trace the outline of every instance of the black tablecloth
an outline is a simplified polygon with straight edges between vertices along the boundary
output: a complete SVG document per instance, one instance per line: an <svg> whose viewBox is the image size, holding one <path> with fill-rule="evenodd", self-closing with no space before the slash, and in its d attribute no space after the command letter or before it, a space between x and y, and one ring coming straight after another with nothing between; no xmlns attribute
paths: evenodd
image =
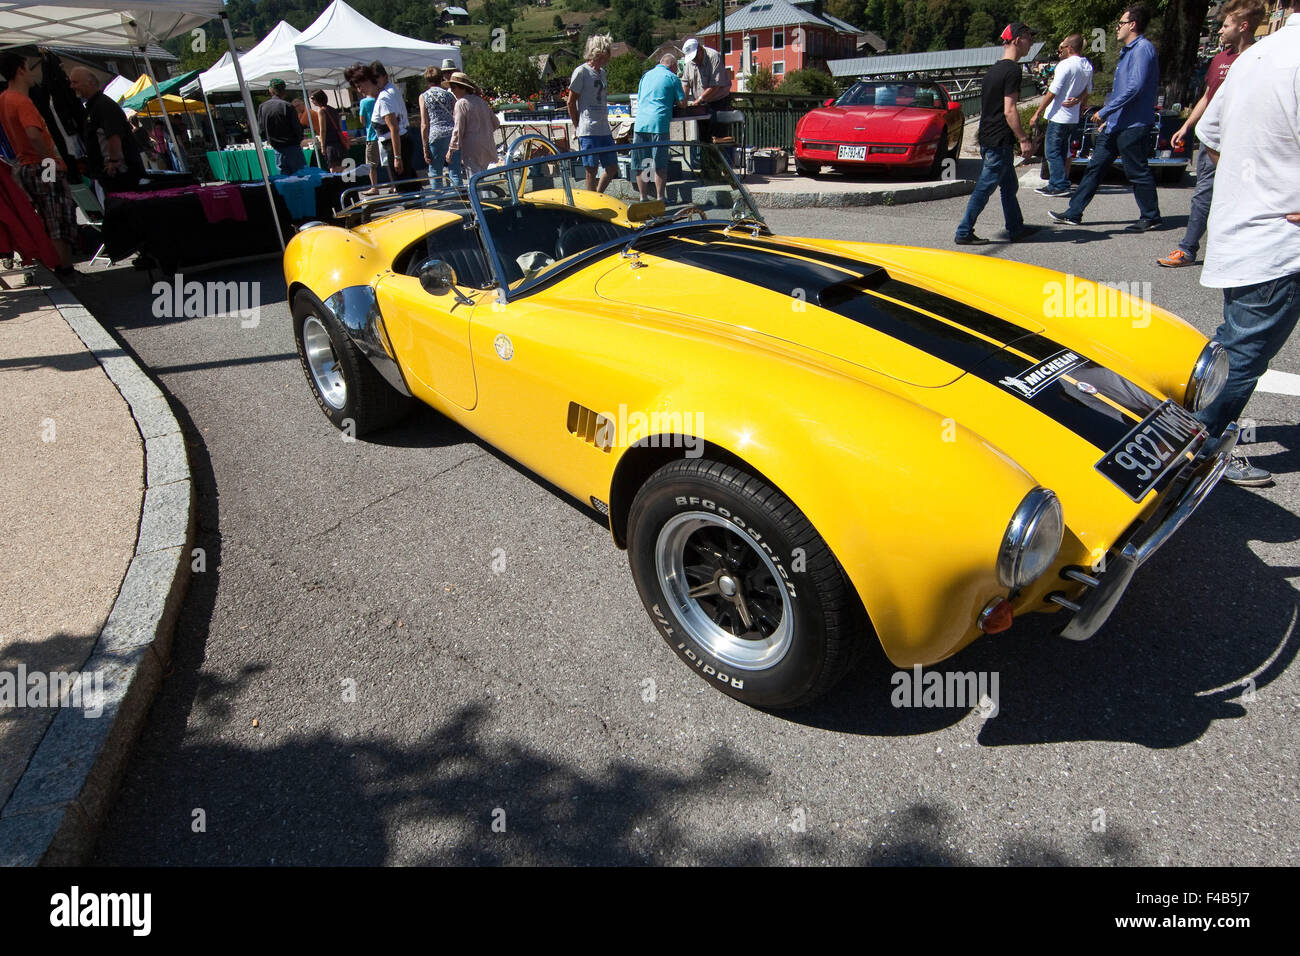
<svg viewBox="0 0 1300 956"><path fill-rule="evenodd" d="M105 207L103 233L106 254L116 261L137 252L154 260L166 273L182 271L185 267L236 258L278 252L279 245L265 186L260 183L240 188L248 220L225 220L210 224L197 194L142 198L125 198L109 195ZM287 239L292 229L287 208L278 193L274 198Z"/></svg>
<svg viewBox="0 0 1300 956"><path fill-rule="evenodd" d="M209 222L197 194L153 197L124 197L108 194L102 231L106 254L114 260L124 259L136 251L154 261L164 272L172 273L206 263L279 252L279 244L264 183L238 185L248 219ZM316 218L328 222L346 185L341 178L325 178L315 191ZM294 231L285 200L271 187L286 241Z"/></svg>

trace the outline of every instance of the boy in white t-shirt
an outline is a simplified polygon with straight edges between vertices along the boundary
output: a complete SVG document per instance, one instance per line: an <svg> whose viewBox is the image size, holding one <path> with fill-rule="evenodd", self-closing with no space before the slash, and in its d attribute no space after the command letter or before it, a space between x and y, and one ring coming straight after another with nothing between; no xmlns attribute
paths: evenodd
<svg viewBox="0 0 1300 956"><path fill-rule="evenodd" d="M1079 123L1083 106L1092 87L1093 68L1082 55L1083 37L1076 33L1063 40L1058 50L1062 58L1055 69L1052 82L1031 120L1031 127L1045 114L1048 122L1044 145L1050 176L1048 185L1035 190L1040 194L1052 197L1069 195L1071 190L1069 174L1070 167L1069 142Z"/></svg>

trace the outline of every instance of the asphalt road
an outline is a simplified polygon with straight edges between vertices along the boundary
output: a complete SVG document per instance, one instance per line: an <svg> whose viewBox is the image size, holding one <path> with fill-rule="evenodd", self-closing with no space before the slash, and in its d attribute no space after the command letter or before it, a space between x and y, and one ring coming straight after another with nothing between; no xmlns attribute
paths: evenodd
<svg viewBox="0 0 1300 956"><path fill-rule="evenodd" d="M145 274L119 268L82 283L77 293L158 376L185 421L200 494L199 542L207 565L194 578L178 628L173 667L150 716L97 849L98 864L744 863L1296 864L1298 860L1296 594L1300 444L1296 397L1259 395L1248 412L1259 421L1256 460L1280 474L1270 489L1224 488L1141 573L1108 626L1089 643L1062 642L1031 618L951 659L943 669L997 672L1000 712L891 708L891 669L878 654L813 709L780 716L752 710L716 692L679 663L645 617L622 554L595 518L430 411L371 441L344 442L317 409L296 359L278 262L203 276L261 282L262 321L253 329L229 315L155 319ZM1109 186L1088 210L1087 225L983 250L1107 281L1150 282L1151 297L1211 333L1220 316L1220 293L1198 286L1199 268L1165 272L1153 260L1175 248L1191 190L1160 190L1168 230L1136 237L1116 232L1137 214L1131 196ZM780 232L947 247L965 198L889 209L771 211L768 220ZM1022 191L1028 221L1045 224L1050 201ZM1300 373L1294 341L1275 366ZM996 199L978 231L997 233Z"/></svg>

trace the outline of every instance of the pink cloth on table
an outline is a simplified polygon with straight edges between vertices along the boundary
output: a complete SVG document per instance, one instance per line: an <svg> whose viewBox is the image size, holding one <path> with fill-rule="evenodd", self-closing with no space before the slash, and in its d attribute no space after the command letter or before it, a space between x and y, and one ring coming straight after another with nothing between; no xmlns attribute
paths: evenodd
<svg viewBox="0 0 1300 956"><path fill-rule="evenodd" d="M202 187L195 185L154 191L132 192L117 192L112 194L114 198L141 199L174 197L193 193L199 191Z"/></svg>
<svg viewBox="0 0 1300 956"><path fill-rule="evenodd" d="M215 223L225 220L247 221L248 217L239 187L235 185L204 187L198 192L198 197L203 207L205 215L209 223Z"/></svg>

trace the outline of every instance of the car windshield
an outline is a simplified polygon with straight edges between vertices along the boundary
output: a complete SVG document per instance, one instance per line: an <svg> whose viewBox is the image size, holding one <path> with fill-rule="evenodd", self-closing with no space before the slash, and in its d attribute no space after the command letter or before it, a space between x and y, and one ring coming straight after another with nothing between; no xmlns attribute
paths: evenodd
<svg viewBox="0 0 1300 956"><path fill-rule="evenodd" d="M683 228L700 221L739 223L757 229L765 228L761 215L731 169L728 159L715 145L675 143L607 148L576 154L544 155L488 170L475 177L470 196L492 266L508 299L552 278L593 251L631 243L646 233ZM593 164L598 178L607 167L614 175L604 193L587 189L584 161ZM656 173L664 180L664 198L656 199ZM637 182L638 172L648 181Z"/></svg>
<svg viewBox="0 0 1300 956"><path fill-rule="evenodd" d="M936 84L909 82L859 82L847 90L836 102L836 106L891 106L944 109L947 101L946 95Z"/></svg>

